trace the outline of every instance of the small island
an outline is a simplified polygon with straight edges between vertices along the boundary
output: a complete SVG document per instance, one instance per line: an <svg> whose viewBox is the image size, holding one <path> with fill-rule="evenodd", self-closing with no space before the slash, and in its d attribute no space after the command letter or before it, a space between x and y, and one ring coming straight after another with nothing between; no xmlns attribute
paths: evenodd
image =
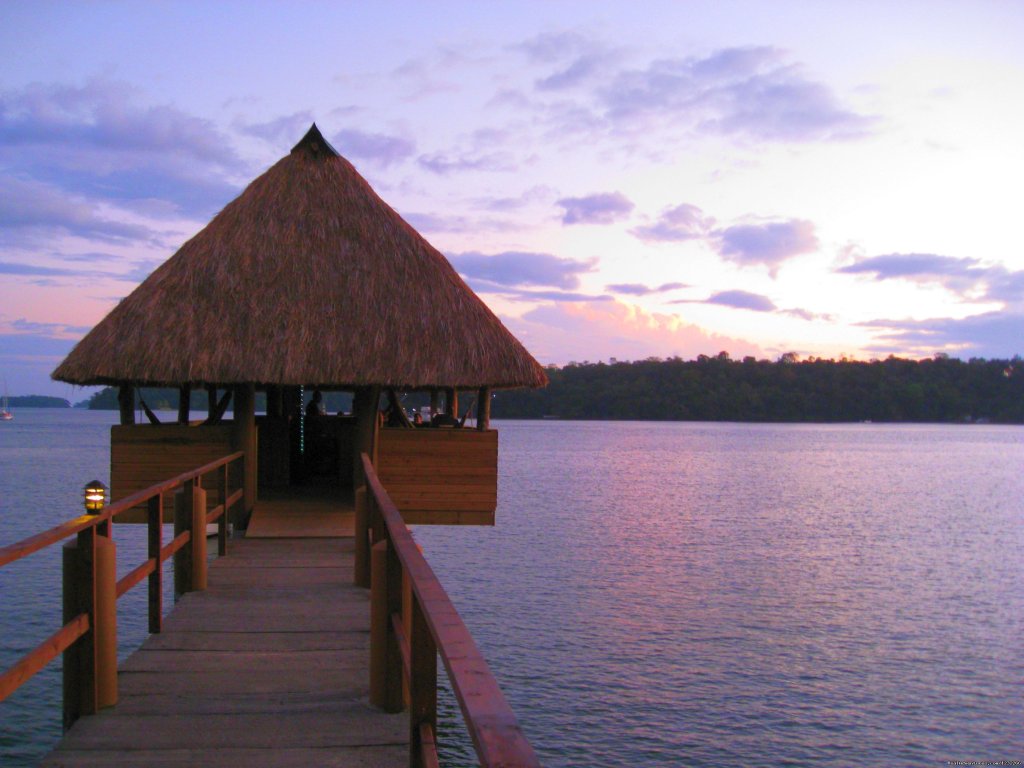
<svg viewBox="0 0 1024 768"><path fill-rule="evenodd" d="M13 409L20 408L72 408L71 404L67 399L49 396L35 395L27 395L25 396L16 396L8 397L9 408Z"/></svg>

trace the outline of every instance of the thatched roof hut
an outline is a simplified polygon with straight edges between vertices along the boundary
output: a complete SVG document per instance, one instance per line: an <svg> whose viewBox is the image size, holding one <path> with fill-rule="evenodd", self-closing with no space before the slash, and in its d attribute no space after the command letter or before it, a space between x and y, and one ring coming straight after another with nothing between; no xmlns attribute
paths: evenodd
<svg viewBox="0 0 1024 768"><path fill-rule="evenodd" d="M75 348L51 376L73 384L198 385L314 386L341 389L377 385L402 389L543 386L548 380L542 368L455 272L446 259L381 199L351 165L332 148L314 125L289 154L272 166L110 312Z"/></svg>

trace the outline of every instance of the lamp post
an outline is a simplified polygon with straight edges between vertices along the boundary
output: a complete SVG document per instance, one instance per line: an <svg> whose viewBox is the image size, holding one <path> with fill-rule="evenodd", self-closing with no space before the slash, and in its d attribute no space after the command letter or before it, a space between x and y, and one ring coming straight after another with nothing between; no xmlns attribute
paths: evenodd
<svg viewBox="0 0 1024 768"><path fill-rule="evenodd" d="M101 513L106 504L108 488L101 481L97 480L93 480L85 485L83 490L84 500L84 506L87 513L94 515Z"/></svg>

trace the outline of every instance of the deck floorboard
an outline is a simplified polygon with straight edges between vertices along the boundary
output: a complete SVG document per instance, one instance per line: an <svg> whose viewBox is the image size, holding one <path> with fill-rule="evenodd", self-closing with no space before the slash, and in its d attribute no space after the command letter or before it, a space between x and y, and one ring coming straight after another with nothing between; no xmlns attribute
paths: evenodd
<svg viewBox="0 0 1024 768"><path fill-rule="evenodd" d="M118 706L78 721L43 762L42 766L208 766L366 768L404 765L408 759L408 716L385 714L368 705L369 593L352 585L353 539L352 538L244 538L230 541L228 556L211 562L208 590L185 595L164 619L164 632L152 636L120 666Z"/></svg>

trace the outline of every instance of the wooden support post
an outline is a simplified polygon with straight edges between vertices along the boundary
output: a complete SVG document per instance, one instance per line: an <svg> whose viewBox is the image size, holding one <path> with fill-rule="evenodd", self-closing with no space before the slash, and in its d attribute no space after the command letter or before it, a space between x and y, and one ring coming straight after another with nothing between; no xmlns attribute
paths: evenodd
<svg viewBox="0 0 1024 768"><path fill-rule="evenodd" d="M234 435L235 449L245 451L245 457L243 461L243 500L241 512L233 522L242 529L246 528L256 501L257 459L256 429L255 422L255 388L251 383L234 387Z"/></svg>
<svg viewBox="0 0 1024 768"><path fill-rule="evenodd" d="M489 429L491 406L491 391L489 387L483 387L478 391L477 408L477 429L480 431L485 431Z"/></svg>
<svg viewBox="0 0 1024 768"><path fill-rule="evenodd" d="M229 491L228 473L229 469L229 465L225 463L217 472L217 485L220 504L224 506L224 511L217 521L218 529L218 557L224 557L227 553L228 511L227 504L227 499Z"/></svg>
<svg viewBox="0 0 1024 768"><path fill-rule="evenodd" d="M422 759L425 751L423 746L428 746L427 755L432 752L433 745L423 745L422 740L424 724L430 725L430 733L436 732L437 710L437 649L418 600L413 599L411 603L410 620L408 627L410 655L410 678L409 682L410 764L414 768L421 768L425 765Z"/></svg>
<svg viewBox="0 0 1024 768"><path fill-rule="evenodd" d="M185 531L190 531L193 519L194 481L190 480L185 483L183 488L175 494L174 503L174 534L175 538ZM191 578L192 574L192 566L191 562L192 552L191 546L185 546L175 552L173 560L174 564L174 586L176 598L192 590Z"/></svg>
<svg viewBox="0 0 1024 768"><path fill-rule="evenodd" d="M116 543L106 536L95 536L95 586L96 602L94 626L96 663L97 703L98 709L114 706L118 699L117 658L117 600Z"/></svg>
<svg viewBox="0 0 1024 768"><path fill-rule="evenodd" d="M457 419L459 418L458 390L454 388L446 388L446 412L450 415Z"/></svg>
<svg viewBox="0 0 1024 768"><path fill-rule="evenodd" d="M268 386L266 389L266 412L268 417L275 418L282 418L284 414L284 401L281 387L277 386Z"/></svg>
<svg viewBox="0 0 1024 768"><path fill-rule="evenodd" d="M388 630L386 646L387 700L385 710L391 712L399 712L404 708L403 689L404 666L398 636L392 618L395 616L402 617L402 599L403 569L397 553L389 540L384 539L388 545L386 552L386 590L387 596Z"/></svg>
<svg viewBox="0 0 1024 768"><path fill-rule="evenodd" d="M187 424L189 420L191 395L191 385L187 383L179 386L179 400L177 421L181 424Z"/></svg>
<svg viewBox="0 0 1024 768"><path fill-rule="evenodd" d="M101 708L112 706L117 702L116 555L116 546L110 538L98 535L95 528L89 528L79 534L76 541L66 544L63 549L64 592L63 611L65 624L84 612L89 617L89 631L64 653L63 688L63 722L66 730L80 717L95 713Z"/></svg>
<svg viewBox="0 0 1024 768"><path fill-rule="evenodd" d="M354 440L353 481L353 487L357 489L365 485L365 478L362 465L361 454L366 453L371 457L371 461L376 463L376 451L378 420L378 410L380 395L380 386L360 387L354 392L353 407L356 423Z"/></svg>
<svg viewBox="0 0 1024 768"><path fill-rule="evenodd" d="M69 542L62 547L63 569L63 619L65 624L84 612L90 620L89 631L63 653L63 725L65 732L82 716L93 714L97 711L94 642L92 619L95 612L95 589L92 580L93 545L95 530L91 528L79 534L77 541Z"/></svg>
<svg viewBox="0 0 1024 768"><path fill-rule="evenodd" d="M371 552L370 644L369 683L371 705L384 708L387 700L386 646L389 618L387 612L387 590L386 586L387 570L387 540L374 543Z"/></svg>
<svg viewBox="0 0 1024 768"><path fill-rule="evenodd" d="M118 390L118 399L120 415L120 423L123 425L135 425L135 389L133 385L129 384L122 384Z"/></svg>
<svg viewBox="0 0 1024 768"><path fill-rule="evenodd" d="M371 586L370 568L369 513L367 501L367 489L365 485L354 490L355 521L354 526L354 583L358 586L366 588Z"/></svg>
<svg viewBox="0 0 1024 768"><path fill-rule="evenodd" d="M208 420L212 421L215 419L218 409L217 390L216 385L212 384L206 385L207 400Z"/></svg>
<svg viewBox="0 0 1024 768"><path fill-rule="evenodd" d="M402 710L402 662L397 638L391 620L392 613L401 613L401 566L387 539L375 543L372 549L371 556L372 583L371 588L371 625L370 702L388 712L398 712Z"/></svg>
<svg viewBox="0 0 1024 768"><path fill-rule="evenodd" d="M148 558L155 561L155 568L148 578L148 605L149 633L154 634L162 632L162 601L163 597L162 566L160 559L160 554L162 547L162 493L148 500Z"/></svg>
<svg viewBox="0 0 1024 768"><path fill-rule="evenodd" d="M191 590L196 591L204 591L207 587L207 550L206 523L207 507L205 490L195 484L193 488L193 495L191 529Z"/></svg>

